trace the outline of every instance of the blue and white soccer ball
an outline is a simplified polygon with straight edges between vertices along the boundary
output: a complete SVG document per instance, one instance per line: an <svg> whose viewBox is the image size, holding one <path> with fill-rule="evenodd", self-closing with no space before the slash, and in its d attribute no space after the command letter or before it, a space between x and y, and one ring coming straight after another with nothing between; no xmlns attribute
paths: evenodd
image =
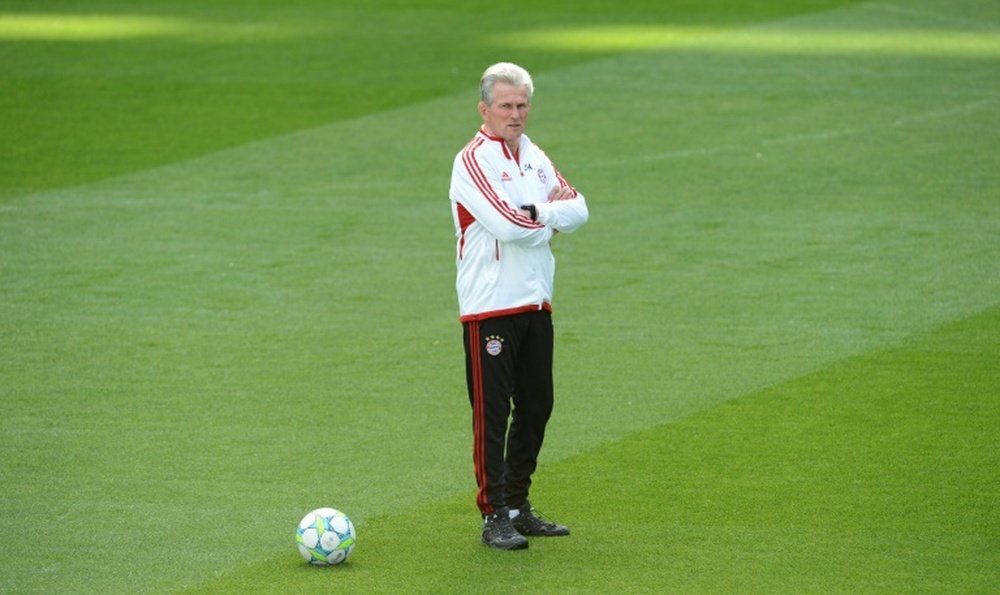
<svg viewBox="0 0 1000 595"><path fill-rule="evenodd" d="M346 560L356 543L356 532L353 523L344 513L332 508L320 508L307 513L297 526L296 541L301 555L310 563L316 565L336 565Z"/></svg>

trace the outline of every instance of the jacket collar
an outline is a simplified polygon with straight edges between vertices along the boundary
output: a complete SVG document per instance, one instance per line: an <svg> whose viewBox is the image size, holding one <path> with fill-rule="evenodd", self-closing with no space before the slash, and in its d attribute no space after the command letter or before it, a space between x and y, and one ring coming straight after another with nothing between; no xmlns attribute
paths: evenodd
<svg viewBox="0 0 1000 595"><path fill-rule="evenodd" d="M492 136L486 131L484 127L479 128L479 134L490 141L498 142L503 153L506 158L519 162L521 147L523 147L526 140L526 135L522 134L519 140L519 145L516 153L512 155L504 139L500 137Z"/></svg>

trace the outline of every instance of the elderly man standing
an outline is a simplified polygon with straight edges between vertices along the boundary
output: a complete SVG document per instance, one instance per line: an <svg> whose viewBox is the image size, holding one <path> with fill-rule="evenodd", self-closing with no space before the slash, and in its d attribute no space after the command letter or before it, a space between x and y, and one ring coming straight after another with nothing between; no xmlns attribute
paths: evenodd
<svg viewBox="0 0 1000 595"><path fill-rule="evenodd" d="M527 498L553 404L553 331L551 317L555 262L549 244L555 234L573 232L590 217L584 197L563 178L543 151L524 134L534 86L528 72L515 64L499 63L489 67L481 77L479 110L483 124L474 137L455 157L449 193L456 232L457 291L465 346L467 387L473 414L473 463L478 488L476 503L483 517L482 543L503 550L528 548L527 536L568 536L569 529L538 516Z"/></svg>

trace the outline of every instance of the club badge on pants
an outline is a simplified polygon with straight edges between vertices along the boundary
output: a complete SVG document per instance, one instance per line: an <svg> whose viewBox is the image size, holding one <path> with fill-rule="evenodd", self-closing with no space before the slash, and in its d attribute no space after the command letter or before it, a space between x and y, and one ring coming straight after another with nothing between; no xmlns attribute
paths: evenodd
<svg viewBox="0 0 1000 595"><path fill-rule="evenodd" d="M497 356L502 352L503 344L503 338L498 336L488 336L486 339L486 343L485 348L487 353L492 356Z"/></svg>

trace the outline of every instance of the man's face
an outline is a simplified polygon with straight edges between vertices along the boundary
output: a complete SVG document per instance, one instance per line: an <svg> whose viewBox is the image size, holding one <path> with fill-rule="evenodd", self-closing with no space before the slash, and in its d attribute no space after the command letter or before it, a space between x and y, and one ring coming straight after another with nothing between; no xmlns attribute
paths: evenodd
<svg viewBox="0 0 1000 595"><path fill-rule="evenodd" d="M493 102L488 105L481 101L479 105L479 111L483 118L484 127L491 136L503 138L511 148L515 148L520 137L523 133L530 106L527 89L522 86L517 86L502 82L496 82L493 88Z"/></svg>

